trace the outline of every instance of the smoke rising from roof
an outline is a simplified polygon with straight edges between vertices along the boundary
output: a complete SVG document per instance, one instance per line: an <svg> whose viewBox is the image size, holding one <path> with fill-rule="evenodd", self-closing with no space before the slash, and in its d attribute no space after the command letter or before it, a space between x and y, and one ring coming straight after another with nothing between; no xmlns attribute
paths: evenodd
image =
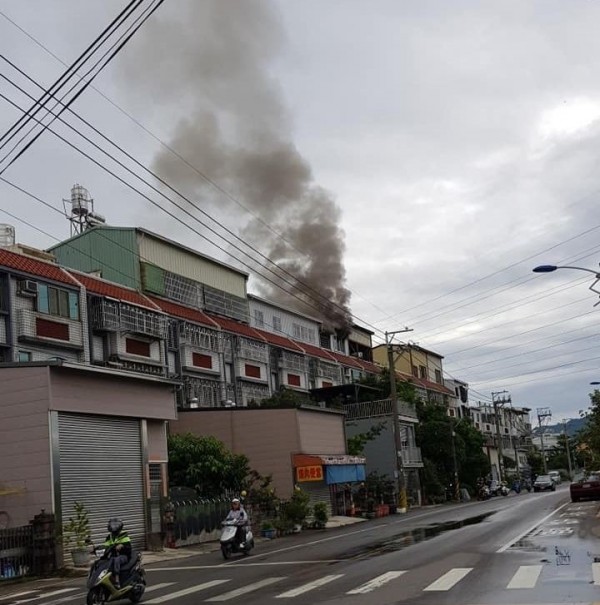
<svg viewBox="0 0 600 605"><path fill-rule="evenodd" d="M300 290L282 283L284 288L300 296L304 304L265 281L260 284L260 295L313 316L318 314L313 305L318 305L327 328L345 328L351 321L348 307L350 294L345 285L344 234L340 227L341 211L330 194L315 183L311 168L294 145L291 124L278 83L270 76L270 66L281 50L283 41L282 25L273 7L266 0L245 0L241 2L214 0L190 1L165 5L140 36L126 66L128 79L144 85L161 108L176 103L185 116L178 123L168 144L192 164L242 202L255 216L240 226L242 238L277 263L279 274L291 273ZM154 157L154 170L177 187L193 193L196 199L212 211L223 212L223 199L197 174L166 150L162 150Z"/></svg>

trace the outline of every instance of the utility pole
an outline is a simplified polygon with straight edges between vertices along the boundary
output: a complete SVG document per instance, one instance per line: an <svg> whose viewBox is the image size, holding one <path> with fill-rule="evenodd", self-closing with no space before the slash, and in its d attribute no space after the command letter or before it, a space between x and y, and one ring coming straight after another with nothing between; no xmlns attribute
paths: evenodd
<svg viewBox="0 0 600 605"><path fill-rule="evenodd" d="M392 404L393 414L392 412L396 455L396 476L398 487L398 511L405 514L407 507L407 500L403 461L402 456L402 445L399 416L399 409L397 397L395 366L392 341L393 337L397 334L411 332L413 329L405 328L401 330L390 332L385 332L385 339L388 357L388 361L390 381L390 397Z"/></svg>
<svg viewBox="0 0 600 605"><path fill-rule="evenodd" d="M547 418L551 418L552 414L550 408L536 408L537 415L540 431L540 440L541 444L544 474L547 474L547 463L545 454L544 439L544 432L543 421Z"/></svg>
<svg viewBox="0 0 600 605"><path fill-rule="evenodd" d="M451 444L453 463L454 487L454 497L456 501L460 501L460 488L458 470L456 451L455 438L456 434L454 428L453 419L450 419L451 431Z"/></svg>
<svg viewBox="0 0 600 605"><path fill-rule="evenodd" d="M563 420L563 431L565 438L566 451L568 464L569 478L571 481L573 477L572 468L572 464L570 450L569 437L567 431L567 424L566 420Z"/></svg>
<svg viewBox="0 0 600 605"><path fill-rule="evenodd" d="M511 403L510 395L506 396L508 391L504 390L499 392L492 392L492 401L494 410L497 439L497 445L499 464L499 474L501 483L504 479L504 467L502 443L502 436L500 430L499 411L499 407L507 403ZM503 398L498 396L503 395Z"/></svg>
<svg viewBox="0 0 600 605"><path fill-rule="evenodd" d="M513 434L513 428L515 431L517 430L514 410L511 402L510 409L510 431L511 429L510 438L514 450L516 467L517 479L520 479L521 475L520 470L520 464L518 454L518 448L520 436L515 439L515 437Z"/></svg>

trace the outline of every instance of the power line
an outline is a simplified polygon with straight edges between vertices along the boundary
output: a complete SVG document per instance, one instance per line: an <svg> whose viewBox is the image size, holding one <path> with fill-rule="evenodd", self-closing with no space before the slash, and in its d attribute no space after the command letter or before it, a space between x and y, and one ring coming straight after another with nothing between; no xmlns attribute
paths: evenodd
<svg viewBox="0 0 600 605"><path fill-rule="evenodd" d="M142 0L131 0L125 7L100 34L79 56L68 68L33 105L29 110L24 113L0 138L3 147L8 142L15 136L16 132L33 117L34 117L43 106L54 89L62 87L64 83L62 81L67 77L69 73L78 69L80 65L86 62L91 54L95 51L94 47L103 43L105 38L108 38L112 34L111 30L123 16L127 17L131 10L135 10Z"/></svg>
<svg viewBox="0 0 600 605"><path fill-rule="evenodd" d="M276 267L276 271L258 261L247 252L229 240L181 206L159 189L147 181L94 142L59 116L58 120L80 136L126 171L139 180L188 216L206 228L217 237L225 241L235 249L291 287L296 289L309 298L315 301L317 305L312 304L308 301L286 290L260 272L256 272L264 279L305 304L323 313L323 307L330 305L346 313L345 309L325 296L285 269L281 267L257 249L243 240L236 234L196 205L188 198L146 167L87 121L76 114L73 110L69 109L71 113L109 143L115 147L128 158L159 181L189 204L194 209L213 222L235 239ZM251 270L255 269L218 245L177 217L114 173L53 130L48 127L50 132L89 159L97 165L144 197L153 204L221 250ZM6 57L2 56L4 60L16 70L39 87L40 85L31 78ZM2 73L0 75L3 78L24 94L30 96L26 91ZM310 290L320 297L324 302L319 301L297 285L301 285ZM380 330L350 313L350 316L367 326L373 327L376 332ZM4 95L0 94L5 100L15 107L22 110L19 106ZM286 280L284 275L288 275L293 281Z"/></svg>
<svg viewBox="0 0 600 605"><path fill-rule="evenodd" d="M263 219L215 181L209 177L148 128L142 123L99 89L93 85L90 87L106 101L135 124L156 141L165 149L194 172L203 180L216 190L251 216L278 238L304 257L309 258L307 253L299 249ZM4 18L35 44L60 63L66 66L68 64L1 10L0 14ZM357 296L367 302L380 312L385 313L385 311L369 299L357 292L350 290L353 296Z"/></svg>
<svg viewBox="0 0 600 605"><path fill-rule="evenodd" d="M153 7L151 3L146 10L141 14L125 32L93 66L84 76L85 79L106 57L106 59L100 67L87 81L84 79L84 84L66 104L61 102L78 85L78 81L58 100L53 109L60 103L63 108L56 114L45 106L46 111L54 116L46 125L42 124L42 128L19 152L0 172L1 175L31 147L31 146L64 111L69 108L91 83L115 57L140 28L152 15L160 6L165 0L157 0ZM36 127L35 123L34 125L6 155L0 161L1 165L18 146ZM51 94L51 98L55 98L55 94Z"/></svg>

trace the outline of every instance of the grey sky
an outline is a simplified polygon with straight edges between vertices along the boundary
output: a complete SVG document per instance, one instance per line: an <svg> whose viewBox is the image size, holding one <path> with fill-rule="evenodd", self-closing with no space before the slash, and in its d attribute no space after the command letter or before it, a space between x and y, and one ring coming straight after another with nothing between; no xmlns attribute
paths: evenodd
<svg viewBox="0 0 600 605"><path fill-rule="evenodd" d="M345 233L345 267L353 314L380 329L415 328L410 338L445 355L445 368L488 398L491 391L510 389L515 403L536 407L551 406L556 416L573 415L586 406L590 380L600 380L596 297L586 289L591 281L583 274L570 271L535 277L530 268L545 262L596 267L600 256L599 174L600 134L600 40L597 35L600 5L585 0L477 2L447 1L402 2L378 0L245 2L228 0L228 7L259 6L265 20L248 25L269 40L262 64L281 104L276 122L311 166L314 182L328 191L341 209L341 228ZM166 0L148 29L95 81L98 88L164 140L172 142L177 124L194 110L194 90L176 69L162 72L144 49L149 39L177 65L203 29L190 22L180 40L166 45L166 24L182 12L183 0ZM142 224L228 261L225 256L46 133L4 176L59 207L76 180L90 189L98 208L114 224ZM0 9L65 61L72 61L125 2L82 3L75 0L0 0ZM76 103L76 110L149 166L159 150L158 143L91 89ZM63 68L0 15L0 48L40 83L48 86ZM0 183L0 206L61 239L69 233L66 220ZM246 225L250 218L227 199L206 194L206 206L234 230ZM230 85L240 112L256 101L256 88L242 85L246 67ZM16 224L19 241L46 247L55 241L0 213L0 220ZM18 114L1 99L0 126L3 132ZM235 30L228 21L222 27L224 49ZM24 100L3 81L0 91L19 102ZM208 164L198 167L217 180L225 177ZM190 183L181 182L186 192L198 193ZM14 77L5 63L1 73ZM72 132L56 127L75 142Z"/></svg>

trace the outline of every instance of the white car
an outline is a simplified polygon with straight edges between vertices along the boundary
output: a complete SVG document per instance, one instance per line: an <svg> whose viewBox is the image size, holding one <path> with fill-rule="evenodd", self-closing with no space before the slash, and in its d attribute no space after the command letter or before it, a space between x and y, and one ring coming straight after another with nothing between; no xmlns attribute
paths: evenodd
<svg viewBox="0 0 600 605"><path fill-rule="evenodd" d="M550 476L556 485L562 484L561 483L561 476L559 471L549 471L548 475Z"/></svg>

